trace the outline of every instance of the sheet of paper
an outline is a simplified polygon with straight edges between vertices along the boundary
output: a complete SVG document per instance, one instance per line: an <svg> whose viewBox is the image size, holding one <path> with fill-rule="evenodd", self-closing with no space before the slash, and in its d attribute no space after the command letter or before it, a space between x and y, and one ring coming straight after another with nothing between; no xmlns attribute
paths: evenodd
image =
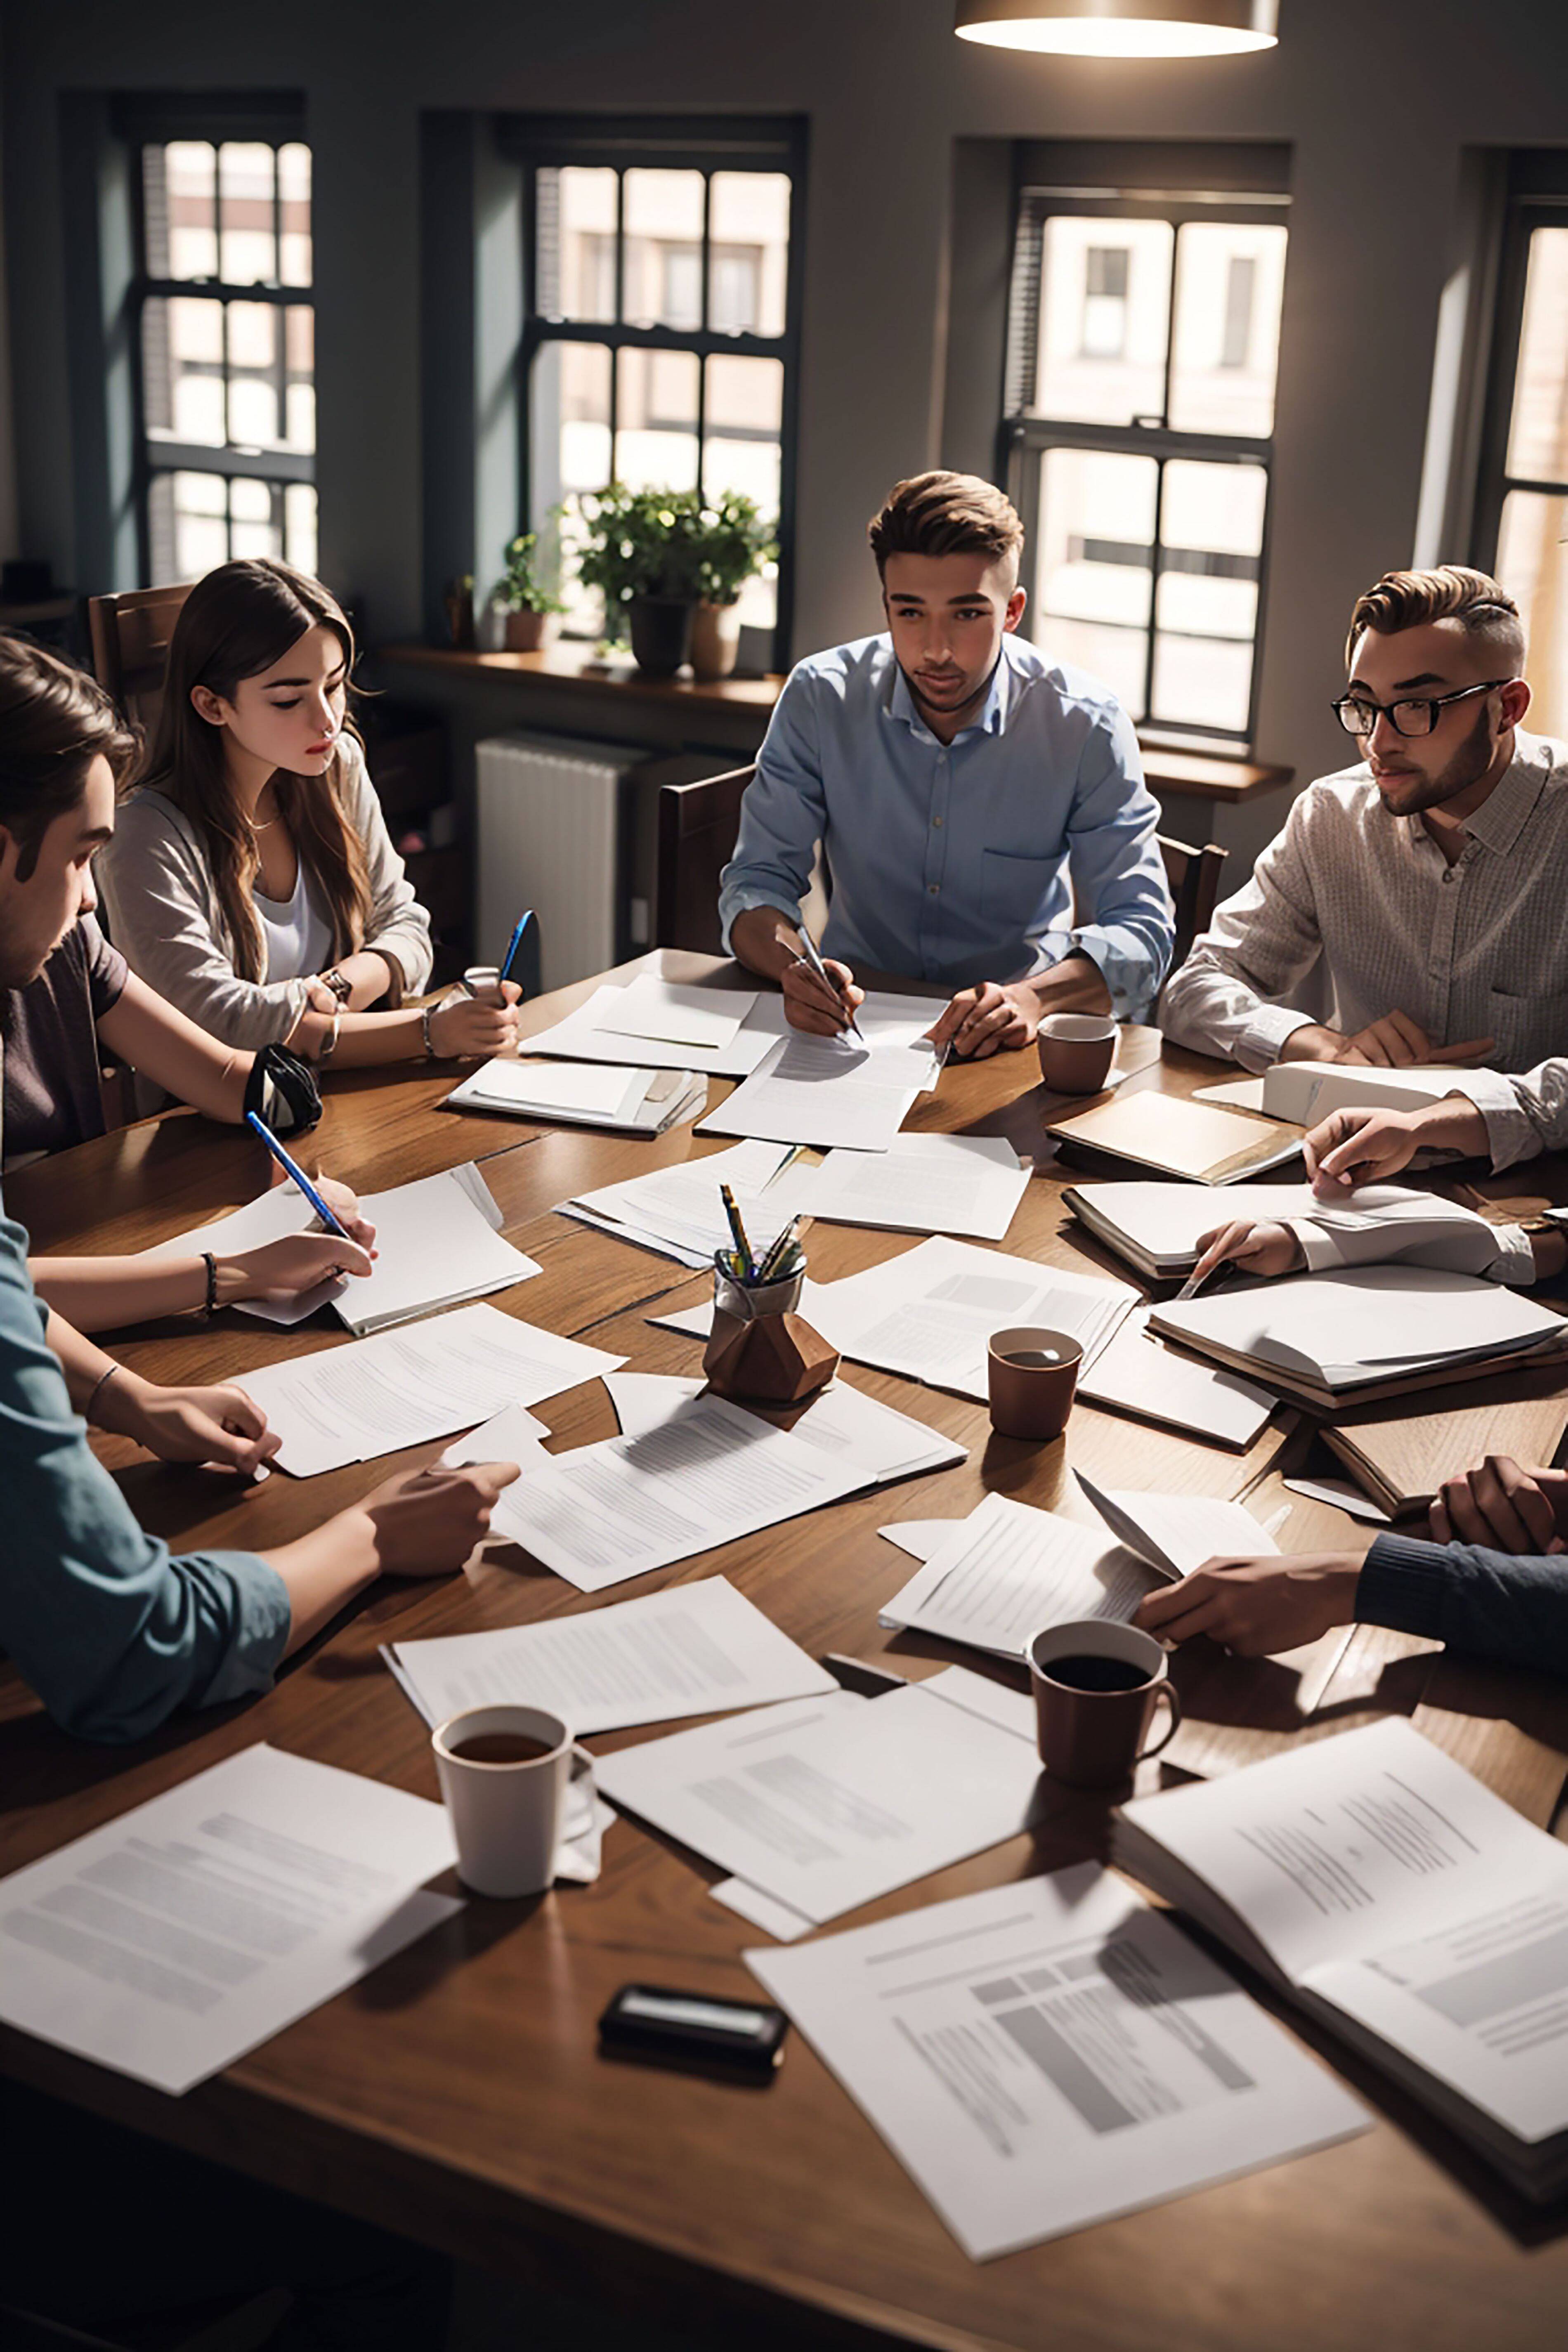
<svg viewBox="0 0 1568 2352"><path fill-rule="evenodd" d="M1277 1407L1275 1396L1239 1374L1180 1355L1149 1332L1149 1309L1141 1306L1132 1310L1092 1363L1080 1372L1076 1394L1081 1399L1245 1449L1257 1437Z"/></svg>
<svg viewBox="0 0 1568 2352"><path fill-rule="evenodd" d="M665 1419L636 1433L550 1456L500 1496L492 1517L492 1534L506 1537L581 1590L593 1591L671 1564L839 1498L869 1482L859 1461L830 1455L715 1396L676 1397Z"/></svg>
<svg viewBox="0 0 1568 2352"><path fill-rule="evenodd" d="M839 1379L816 1393L791 1424L791 1433L803 1444L859 1471L862 1486L879 1485L966 1460L967 1448ZM619 1371L605 1376L623 1435L642 1435L668 1418L676 1402L699 1396L706 1384L700 1376L676 1378Z"/></svg>
<svg viewBox="0 0 1568 2352"><path fill-rule="evenodd" d="M453 1897L423 1891L456 1857L441 1805L260 1744L247 1748L6 1878L0 1892L0 2014L8 2025L177 2095L237 2060L462 1907Z"/></svg>
<svg viewBox="0 0 1568 2352"><path fill-rule="evenodd" d="M1176 1335L1210 1339L1264 1366L1303 1371L1335 1389L1408 1365L1462 1360L1515 1348L1561 1341L1564 1325L1547 1309L1501 1286L1420 1265L1373 1265L1224 1291L1155 1310L1158 1326Z"/></svg>
<svg viewBox="0 0 1568 2352"><path fill-rule="evenodd" d="M1039 1793L1031 1702L957 1667L871 1701L845 1692L757 1712L623 1749L598 1763L599 1783L612 1801L818 1923L1028 1828ZM963 1701L978 1685L974 1711Z"/></svg>
<svg viewBox="0 0 1568 2352"><path fill-rule="evenodd" d="M1391 1525L1391 1516L1350 1480L1337 1478L1284 1477L1281 1482L1288 1490L1306 1499L1331 1505L1359 1519L1382 1525Z"/></svg>
<svg viewBox="0 0 1568 2352"><path fill-rule="evenodd" d="M795 1032L782 1040L725 1101L699 1122L697 1131L871 1152L886 1152L921 1091L931 1083L936 1058L911 1047L860 1045L849 1035L826 1039Z"/></svg>
<svg viewBox="0 0 1568 2352"><path fill-rule="evenodd" d="M1258 1076L1225 1081L1195 1089L1194 1099L1261 1114L1264 1108L1264 1078Z"/></svg>
<svg viewBox="0 0 1568 2352"><path fill-rule="evenodd" d="M1251 1557L1277 1553L1279 1548L1268 1529L1240 1503L1201 1494L1165 1494L1126 1490L1104 1491L1079 1472L1079 1485L1115 1538L1173 1580L1184 1577L1214 1557Z"/></svg>
<svg viewBox="0 0 1568 2352"><path fill-rule="evenodd" d="M879 1612L883 1625L917 1630L1011 1657L1023 1657L1034 1634L1052 1623L1095 1618L1127 1619L1162 1579L1156 1571L1103 1532L992 1493L963 1521L952 1522L926 1562Z"/></svg>
<svg viewBox="0 0 1568 2352"><path fill-rule="evenodd" d="M747 1950L745 1959L892 2149L966 2252L979 2262L1286 2158L1366 2128L1362 2107L1180 1932L1109 1874L1087 1864L902 1915L791 1950Z"/></svg>
<svg viewBox="0 0 1568 2352"><path fill-rule="evenodd" d="M730 1185L755 1255L766 1249L806 1201L789 1164L794 1148L774 1142L744 1141L730 1149L586 1192L562 1205L562 1213L694 1266L710 1265L716 1252L733 1244L720 1192L721 1182Z"/></svg>
<svg viewBox="0 0 1568 2352"><path fill-rule="evenodd" d="M615 1368L626 1359L567 1339L481 1304L458 1308L423 1323L244 1373L241 1382L283 1440L278 1466L302 1477L452 1433L487 1418L506 1403L533 1403Z"/></svg>
<svg viewBox="0 0 1568 2352"><path fill-rule="evenodd" d="M817 1297L826 1319L811 1318L830 1342L858 1360L984 1401L988 1392L987 1341L997 1328L1028 1324L1063 1330L1079 1339L1089 1361L1138 1300L1131 1286L1101 1277L1085 1276L939 1236L879 1266L819 1288Z"/></svg>
<svg viewBox="0 0 1568 2352"><path fill-rule="evenodd" d="M963 1523L956 1520L930 1518L899 1522L879 1527L878 1533L910 1556L921 1561L929 1560L941 1544L947 1539L953 1528Z"/></svg>
<svg viewBox="0 0 1568 2352"><path fill-rule="evenodd" d="M518 1404L508 1406L446 1449L440 1459L447 1467L496 1461L515 1461L525 1469L543 1452L542 1441L552 1433L544 1423Z"/></svg>
<svg viewBox="0 0 1568 2352"><path fill-rule="evenodd" d="M769 991L757 998L736 1036L719 1048L700 1048L652 1038L639 1038L636 1051L638 1063L658 1068L681 1069L696 1066L708 1075L742 1078L755 1068L783 1034L787 1026L782 997ZM608 983L596 989L584 1004L558 1024L522 1041L528 1053L588 1062L624 1062L628 1056L624 1034L604 1024L606 1015L615 1013L614 1000L625 991Z"/></svg>
<svg viewBox="0 0 1568 2352"><path fill-rule="evenodd" d="M602 1032L625 1034L713 1052L731 1043L758 1003L758 992L731 992L674 984L654 974L643 974L624 988L596 992L608 1001L599 1005L595 1024Z"/></svg>
<svg viewBox="0 0 1568 2352"><path fill-rule="evenodd" d="M1002 1241L1027 1187L1033 1169L1019 1165L1016 1151L1005 1139L911 1133L896 1135L886 1154L837 1150L830 1152L810 1185L809 1208L814 1218L848 1224Z"/></svg>
<svg viewBox="0 0 1568 2352"><path fill-rule="evenodd" d="M833 1678L723 1577L711 1577L589 1612L499 1631L391 1644L404 1685L432 1726L468 1707L495 1703L538 1705L562 1716L576 1736L830 1693L837 1687Z"/></svg>
<svg viewBox="0 0 1568 2352"><path fill-rule="evenodd" d="M465 1100L525 1114L578 1116L611 1120L628 1118L645 1097L655 1066L648 1061L635 1068L625 1066L624 1049L620 1062L604 1066L497 1058L484 1065L457 1090Z"/></svg>

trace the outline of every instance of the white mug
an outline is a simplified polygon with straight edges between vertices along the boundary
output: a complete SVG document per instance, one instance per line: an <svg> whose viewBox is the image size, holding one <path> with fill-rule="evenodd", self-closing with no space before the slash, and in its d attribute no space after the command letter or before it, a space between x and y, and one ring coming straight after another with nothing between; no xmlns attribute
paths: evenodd
<svg viewBox="0 0 1568 2352"><path fill-rule="evenodd" d="M500 1006L505 1003L499 967L468 967L463 975L463 989L475 1001L489 1005Z"/></svg>
<svg viewBox="0 0 1568 2352"><path fill-rule="evenodd" d="M553 1883L571 1784L585 1779L591 1791L593 1759L574 1743L570 1729L560 1717L542 1708L515 1705L494 1705L467 1709L443 1722L431 1736L444 1801L453 1825L460 1879L477 1895L507 1898L542 1893ZM542 1742L544 1752L528 1759L501 1761L483 1759L457 1752L469 1742L500 1737Z"/></svg>

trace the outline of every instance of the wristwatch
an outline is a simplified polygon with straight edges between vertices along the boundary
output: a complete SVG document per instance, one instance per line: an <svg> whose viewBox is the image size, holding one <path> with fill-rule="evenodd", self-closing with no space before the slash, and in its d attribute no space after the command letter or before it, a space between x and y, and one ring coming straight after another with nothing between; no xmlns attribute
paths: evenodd
<svg viewBox="0 0 1568 2352"><path fill-rule="evenodd" d="M353 984L335 965L322 975L322 981L337 999L340 1005L346 1009L353 993Z"/></svg>

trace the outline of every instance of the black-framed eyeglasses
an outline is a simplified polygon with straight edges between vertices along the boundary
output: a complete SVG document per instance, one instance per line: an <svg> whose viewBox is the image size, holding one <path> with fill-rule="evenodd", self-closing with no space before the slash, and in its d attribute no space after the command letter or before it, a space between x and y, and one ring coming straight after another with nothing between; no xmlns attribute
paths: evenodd
<svg viewBox="0 0 1568 2352"><path fill-rule="evenodd" d="M1428 736L1435 729L1440 710L1450 705L1514 682L1506 677L1473 686L1438 697L1402 698L1389 704L1380 704L1360 694L1347 694L1331 705L1344 730L1362 739L1372 734L1380 717L1385 717L1399 736L1410 738Z"/></svg>

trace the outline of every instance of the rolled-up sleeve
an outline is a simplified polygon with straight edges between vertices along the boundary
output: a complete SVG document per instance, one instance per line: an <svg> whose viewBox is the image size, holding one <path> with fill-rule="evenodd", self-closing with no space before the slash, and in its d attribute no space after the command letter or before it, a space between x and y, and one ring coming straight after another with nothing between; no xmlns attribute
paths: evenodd
<svg viewBox="0 0 1568 2352"><path fill-rule="evenodd" d="M1548 1151L1568 1149L1568 1059L1557 1057L1543 1061L1526 1073L1511 1074L1487 1069L1455 1075L1448 1081L1448 1092L1468 1097L1481 1112L1486 1127L1492 1168L1500 1171Z"/></svg>
<svg viewBox="0 0 1568 2352"><path fill-rule="evenodd" d="M1357 1582L1356 1618L1446 1643L1448 1647L1479 1658L1568 1675L1568 1559L1561 1556L1516 1556L1465 1544L1440 1545L1392 1534L1380 1534L1368 1552Z"/></svg>
<svg viewBox="0 0 1568 2352"><path fill-rule="evenodd" d="M1313 1016L1281 1001L1302 982L1319 961L1322 946L1311 877L1301 845L1305 794L1293 809L1283 832L1262 854L1247 884L1216 909L1212 928L1196 941L1185 962L1170 981L1161 1008L1160 1025L1173 1042L1204 1053L1235 1060L1248 1070L1262 1071L1279 1059L1285 1043Z"/></svg>
<svg viewBox="0 0 1568 2352"><path fill-rule="evenodd" d="M4 1567L0 1569L0 1642L57 1723L81 1738L120 1744L148 1734L177 1709L232 1700L268 1688L289 1636L291 1604L282 1579L255 1553L216 1550L177 1557L139 1526L115 1484L90 1452L82 1422L72 1412L61 1368L44 1339L45 1316L26 1273L25 1232L0 1217L0 1460L7 1521Z"/></svg>
<svg viewBox="0 0 1568 2352"><path fill-rule="evenodd" d="M217 935L211 913L211 884L203 851L155 794L134 794L119 814L115 835L100 855L99 870L113 939L141 979L212 1035L235 1047L253 1050L289 1037L308 1003L307 979L252 982L237 974L229 944Z"/></svg>
<svg viewBox="0 0 1568 2352"><path fill-rule="evenodd" d="M1091 909L1091 919L1044 935L1038 944L1041 969L1076 950L1090 958L1101 973L1118 1019L1146 1021L1170 962L1173 943L1173 910L1157 840L1158 807L1144 783L1140 751L1130 719L1115 706L1089 731L1081 752L1067 834L1075 907Z"/></svg>
<svg viewBox="0 0 1568 2352"><path fill-rule="evenodd" d="M737 916L756 907L773 907L795 922L810 883L816 848L826 824L826 798L810 676L798 671L787 681L774 709L756 762L755 774L743 797L736 854L721 877L719 906L723 952L731 952L731 929Z"/></svg>

